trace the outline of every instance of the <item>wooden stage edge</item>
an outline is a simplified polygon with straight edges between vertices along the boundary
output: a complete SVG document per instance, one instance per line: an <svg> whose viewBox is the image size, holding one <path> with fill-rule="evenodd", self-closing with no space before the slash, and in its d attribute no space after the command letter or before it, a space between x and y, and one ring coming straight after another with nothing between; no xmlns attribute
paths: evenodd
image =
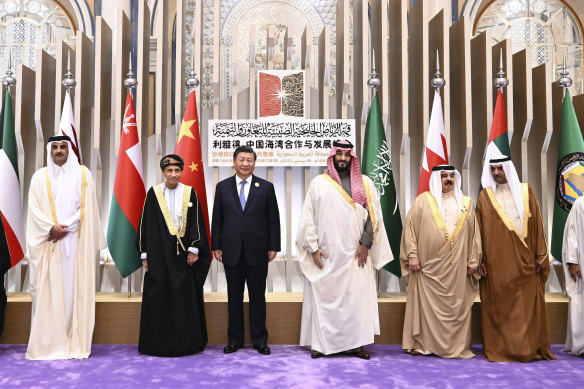
<svg viewBox="0 0 584 389"><path fill-rule="evenodd" d="M94 344L137 344L139 333L141 293L133 293L131 298L126 293L96 293L96 320L93 340ZM297 344L299 340L302 305L302 293L274 293L266 293L267 309L267 326L270 344ZM13 344L27 343L30 330L31 297L29 293L8 293L8 301L6 309L4 333L0 338L0 343ZM374 339L376 344L401 344L405 306L405 293L382 293L379 298L379 312L381 328L381 334ZM214 292L205 294L205 304L209 344L227 344L227 293ZM560 293L546 293L546 307L552 344L564 344L567 320L568 298ZM480 302L477 295L472 311L472 331L473 345L482 343L480 323ZM248 304L244 303L246 330L246 344L250 343L248 328Z"/></svg>

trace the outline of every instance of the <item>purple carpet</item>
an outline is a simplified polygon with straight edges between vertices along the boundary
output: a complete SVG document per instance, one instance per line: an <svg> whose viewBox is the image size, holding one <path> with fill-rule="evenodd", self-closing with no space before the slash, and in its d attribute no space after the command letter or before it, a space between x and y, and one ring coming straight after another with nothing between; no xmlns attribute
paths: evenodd
<svg viewBox="0 0 584 389"><path fill-rule="evenodd" d="M221 345L208 346L204 352L193 356L177 358L163 358L149 357L139 354L136 345L94 345L91 357L86 360L52 361L26 361L25 356L26 345L2 345L0 347L0 388L144 388L222 387L237 388L245 387L278 388L356 387L369 388L467 388L471 387L548 388L578 388L584 386L584 358L571 356L563 352L560 345L551 346L558 359L554 361L539 361L526 364L518 363L490 363L480 355L481 347L472 347L478 357L468 360L448 360L435 357L413 356L404 353L399 345L374 345L366 348L373 354L370 362L352 357L334 356L312 360L308 351L303 346L271 345L272 355L263 357L249 346L231 355L223 354Z"/></svg>

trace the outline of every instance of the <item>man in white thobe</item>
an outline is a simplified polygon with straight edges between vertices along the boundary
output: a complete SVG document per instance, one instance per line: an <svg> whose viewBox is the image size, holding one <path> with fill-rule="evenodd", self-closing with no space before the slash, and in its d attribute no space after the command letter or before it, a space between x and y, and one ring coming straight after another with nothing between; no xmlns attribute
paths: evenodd
<svg viewBox="0 0 584 389"><path fill-rule="evenodd" d="M55 136L50 138L47 147L47 167L40 169L33 175L30 186L27 228L27 240L29 251L30 277L32 301L31 331L26 355L27 359L80 359L89 357L94 324L95 302L95 257L98 251L106 246L98 211L96 194L91 174L86 167L80 165L75 154L71 153L71 142L69 136Z"/></svg>
<svg viewBox="0 0 584 389"><path fill-rule="evenodd" d="M568 310L568 317L565 351L570 354L584 356L584 286L581 271L584 265L584 197L580 197L573 204L565 226L562 253L563 262L566 284L566 291L570 298Z"/></svg>
<svg viewBox="0 0 584 389"><path fill-rule="evenodd" d="M383 221L378 193L373 183L367 176L361 175L359 162L349 141L336 141L327 162L327 172L317 177L312 181L305 200L296 240L300 267L305 276L304 296L302 314L300 344L311 348L312 358L343 352L368 360L371 355L361 346L373 343L380 331L375 276L375 269L380 269L393 258Z"/></svg>

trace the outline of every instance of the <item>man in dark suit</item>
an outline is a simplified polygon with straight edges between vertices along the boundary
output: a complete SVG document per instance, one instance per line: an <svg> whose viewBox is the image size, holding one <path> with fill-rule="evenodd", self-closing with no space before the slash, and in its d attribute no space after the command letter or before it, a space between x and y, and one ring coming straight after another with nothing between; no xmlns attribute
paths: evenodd
<svg viewBox="0 0 584 389"><path fill-rule="evenodd" d="M249 314L251 339L254 347L260 354L267 355L271 353L267 343L268 333L265 325L266 315L265 293L268 262L272 261L280 249L280 227L279 212L273 184L252 174L257 156L254 150L248 146L241 146L235 150L233 160L236 175L218 183L216 187L211 229L212 241L212 248L215 258L224 264L227 283L229 324L228 329L228 344L224 349L224 353L233 353L244 345L243 300L244 285L247 280L250 304Z"/></svg>

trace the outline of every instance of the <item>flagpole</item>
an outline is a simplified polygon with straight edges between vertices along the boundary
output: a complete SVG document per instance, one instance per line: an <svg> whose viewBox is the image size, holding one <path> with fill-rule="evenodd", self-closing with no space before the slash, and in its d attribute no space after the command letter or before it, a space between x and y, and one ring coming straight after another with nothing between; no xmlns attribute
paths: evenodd
<svg viewBox="0 0 584 389"><path fill-rule="evenodd" d="M132 69L132 54L130 50L129 55L129 63L128 61L129 69L127 75L123 82L124 85L131 97L133 98L132 90L138 85L138 82ZM128 277L128 298L132 298L132 273Z"/></svg>
<svg viewBox="0 0 584 389"><path fill-rule="evenodd" d="M563 89L563 96L565 96L567 89L571 86L573 81L572 80L569 76L569 72L567 71L566 62L566 56L564 55L563 59L563 63L562 67L560 67L558 71L559 75L560 76L556 82L558 86L562 87Z"/></svg>
<svg viewBox="0 0 584 389"><path fill-rule="evenodd" d="M501 47L500 52L500 69L498 73L497 72L497 76L494 80L494 85L497 89L499 91L503 92L503 89L509 85L509 80L506 76L503 65L503 50Z"/></svg>
<svg viewBox="0 0 584 389"><path fill-rule="evenodd" d="M73 75L71 71L70 62L70 53L68 50L67 66L67 70L65 74L65 78L63 79L62 84L65 88L67 93L70 93L70 90L75 88L76 86L76 81L73 77Z"/></svg>
<svg viewBox="0 0 584 389"><path fill-rule="evenodd" d="M568 88L572 85L572 80L569 76L566 65L566 57L564 53L563 61L563 65L558 69L559 77L556 81L556 83L559 87L563 88L563 99L565 99ZM553 263L552 263L562 289L562 294L567 297L567 293L565 279L564 268L562 264L558 264L558 260L554 259ZM552 240L553 238L553 232L552 234Z"/></svg>
<svg viewBox="0 0 584 389"><path fill-rule="evenodd" d="M440 71L439 52L437 48L436 53L436 71L434 75L434 78L431 79L431 85L440 95L440 88L444 87L446 83L446 81L443 77L442 73Z"/></svg>
<svg viewBox="0 0 584 389"><path fill-rule="evenodd" d="M11 70L12 65L11 58L11 50L9 50L9 52L8 67L6 71L6 75L2 78L2 82L6 87L8 89L16 85L16 78L12 76L14 74Z"/></svg>
<svg viewBox="0 0 584 389"><path fill-rule="evenodd" d="M191 68L188 74L187 75L188 78L185 80L185 84L189 92L189 96L193 90L199 86L199 81L194 70L194 66L195 65L191 64Z"/></svg>
<svg viewBox="0 0 584 389"><path fill-rule="evenodd" d="M9 47L9 52L8 67L6 71L6 75L2 78L2 83L6 86L6 90L9 91L11 87L13 87L16 85L17 81L15 77L13 77L13 73L11 69L12 65L11 58L11 51ZM7 290L8 286L8 273L7 271L3 278L3 282L5 290Z"/></svg>
<svg viewBox="0 0 584 389"><path fill-rule="evenodd" d="M376 94L378 89L381 84L381 80L378 78L378 74L375 68L375 51L376 50L372 49L371 70L367 84L371 90L370 102L372 101ZM381 293L380 286L380 271L375 270L376 272L376 281L377 297L379 297Z"/></svg>

